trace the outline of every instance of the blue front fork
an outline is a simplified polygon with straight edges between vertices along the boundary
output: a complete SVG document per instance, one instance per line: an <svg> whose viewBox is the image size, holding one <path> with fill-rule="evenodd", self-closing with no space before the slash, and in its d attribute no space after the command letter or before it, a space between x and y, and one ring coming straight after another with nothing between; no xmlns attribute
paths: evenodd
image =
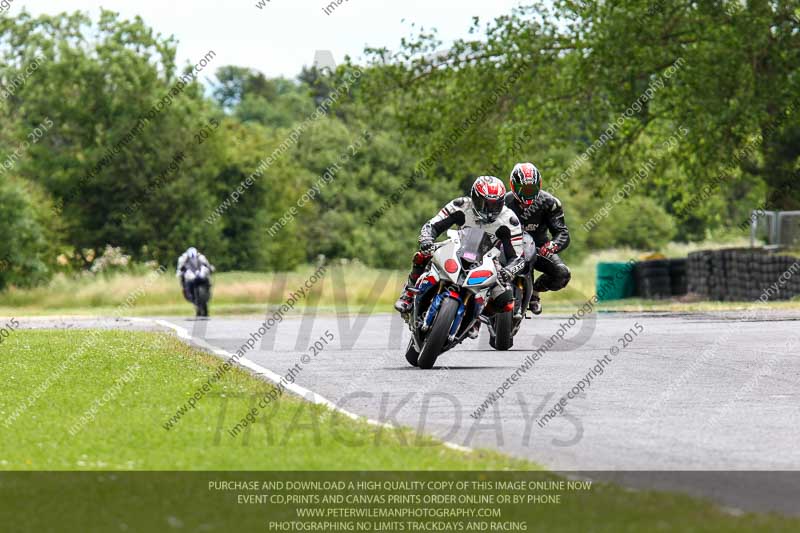
<svg viewBox="0 0 800 533"><path fill-rule="evenodd" d="M434 319L440 308L444 298L453 297L448 293L440 293L435 296L426 314L425 321L426 329L430 328ZM454 320L450 330L449 335L452 338L457 332L460 326L465 311L465 307L461 299L457 299L459 306Z"/></svg>
<svg viewBox="0 0 800 533"><path fill-rule="evenodd" d="M449 334L450 338L455 336L459 328L462 321L465 310L465 306L463 302L459 299L458 301L459 305L456 316L454 320Z"/></svg>

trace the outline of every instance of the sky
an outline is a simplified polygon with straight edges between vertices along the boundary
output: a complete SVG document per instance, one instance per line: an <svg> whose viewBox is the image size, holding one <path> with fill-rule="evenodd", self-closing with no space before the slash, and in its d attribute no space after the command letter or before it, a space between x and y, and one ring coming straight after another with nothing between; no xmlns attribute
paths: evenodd
<svg viewBox="0 0 800 533"><path fill-rule="evenodd" d="M97 15L101 7L119 12L125 17L141 16L147 24L163 35L174 35L178 40L178 59L181 66L190 62L194 64L210 50L214 50L217 55L214 61L217 66L232 64L254 68L271 77L283 76L294 79L303 65L312 65L317 50L329 50L337 64L347 55L357 58L361 57L365 45L398 49L401 39L413 33L412 23L427 29L436 28L445 44L466 35L474 15L485 21L509 12L520 0L344 0L327 14L322 10L334 0L115 0L13 0L10 15L18 14L23 8L34 14L81 10Z"/></svg>

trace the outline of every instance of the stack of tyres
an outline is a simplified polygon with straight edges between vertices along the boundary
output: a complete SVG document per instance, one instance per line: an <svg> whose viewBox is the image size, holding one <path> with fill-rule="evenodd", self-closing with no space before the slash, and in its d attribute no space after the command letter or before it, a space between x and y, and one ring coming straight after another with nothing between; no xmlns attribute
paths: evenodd
<svg viewBox="0 0 800 533"><path fill-rule="evenodd" d="M724 276L724 299L731 301L736 300L736 294L738 286L736 275L738 273L739 267L738 261L740 252L737 250L722 250L721 254L723 258Z"/></svg>
<svg viewBox="0 0 800 533"><path fill-rule="evenodd" d="M759 260L759 254L754 252L752 249L747 248L739 250L736 256L737 264L737 282L734 300L741 301L751 300L754 288L757 284L753 271Z"/></svg>
<svg viewBox="0 0 800 533"><path fill-rule="evenodd" d="M777 283L777 293L772 299L784 300L788 300L800 294L797 287L800 276L800 262L797 258L786 256L775 255L771 257L770 277L772 278L768 286L772 286L774 290Z"/></svg>
<svg viewBox="0 0 800 533"><path fill-rule="evenodd" d="M746 300L751 301L759 298L763 291L764 287L768 285L769 274L767 260L768 256L762 249L752 253L749 264L750 271L749 278L749 283Z"/></svg>
<svg viewBox="0 0 800 533"><path fill-rule="evenodd" d="M638 297L649 299L660 299L669 298L672 294L672 285L670 275L670 264L668 260L651 260L637 263L634 273L636 284L636 293Z"/></svg>
<svg viewBox="0 0 800 533"><path fill-rule="evenodd" d="M753 301L765 298L772 300L787 300L800 296L800 259L790 256L773 254L763 249L729 249L721 250L695 252L689 255L687 266L688 288L690 292L713 300L728 301Z"/></svg>
<svg viewBox="0 0 800 533"><path fill-rule="evenodd" d="M711 259L711 252L705 251L694 252L689 254L687 267L688 287L688 291L704 297L710 297Z"/></svg>
<svg viewBox="0 0 800 533"><path fill-rule="evenodd" d="M735 258L739 250L716 250L712 252L711 261L710 295L712 300L726 301L730 301L734 299L731 290L735 282L731 279L733 274L736 269Z"/></svg>
<svg viewBox="0 0 800 533"><path fill-rule="evenodd" d="M688 259L669 259L669 273L671 285L671 296L681 296L688 293Z"/></svg>

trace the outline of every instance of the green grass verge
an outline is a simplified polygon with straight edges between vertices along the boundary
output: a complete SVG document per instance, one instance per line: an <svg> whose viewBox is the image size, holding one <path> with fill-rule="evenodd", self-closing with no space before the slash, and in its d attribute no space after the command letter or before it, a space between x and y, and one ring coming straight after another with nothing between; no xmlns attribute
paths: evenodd
<svg viewBox="0 0 800 533"><path fill-rule="evenodd" d="M226 418L225 427L248 409L251 398L266 392L269 385L236 368L223 376L212 391L169 432L162 425L219 364L221 360L187 347L170 335L108 331L16 331L1 347L0 368L7 379L0 400L0 468L6 470L341 470L529 471L538 469L538 465L487 451L464 453L445 448L432 439L419 439L409 430L380 430L367 424L334 415L331 411L285 395L266 423L235 439L220 431L220 417ZM632 492L610 485L596 484L589 492L570 494L562 504L549 506L532 505L518 510L528 520L550 531L666 531L797 531L800 521L765 515L732 516L705 502L672 493ZM191 529L202 523L238 520L264 531L263 511L234 505L230 497L208 492L205 481L197 480L193 489L151 479L112 484L97 484L102 478L92 476L79 486L52 476L44 479L20 481L14 496L34 519L29 525L46 520L35 500L45 494L63 501L80 486L79 502L102 502L118 496L140 520L171 516ZM20 405L26 405L43 382L50 385L8 428L2 426ZM98 399L105 399L92 418L70 436L70 431ZM66 511L97 519L111 513L80 506ZM127 485L141 487L151 483L153 492L130 499ZM79 357L71 357L82 344L86 347ZM336 421L335 436L325 427ZM359 447L343 444L358 441L368 444ZM20 517L21 507L14 507L12 516Z"/></svg>
<svg viewBox="0 0 800 533"><path fill-rule="evenodd" d="M253 398L264 396L272 387L238 368L226 373L210 392L169 431L162 426L198 387L207 381L221 360L190 348L170 335L138 332L100 331L40 331L18 330L2 346L1 372L9 378L0 401L0 468L7 470L189 470L404 469L409 465L422 469L533 469L535 465L487 452L465 455L425 440L420 443L412 432L380 430L363 422L354 422L327 409L285 395L277 404L279 408L265 412L265 421L235 438L227 435L226 429L246 414ZM58 379L6 428L5 423L20 406L27 406L32 394L55 371ZM80 420L104 394L112 400L98 408L93 420L81 425ZM88 334L93 340L77 357L73 357ZM300 429L318 423L319 432ZM69 432L77 423L81 427L73 437ZM418 452L423 445L429 449L423 455ZM357 447L346 443L365 443Z"/></svg>

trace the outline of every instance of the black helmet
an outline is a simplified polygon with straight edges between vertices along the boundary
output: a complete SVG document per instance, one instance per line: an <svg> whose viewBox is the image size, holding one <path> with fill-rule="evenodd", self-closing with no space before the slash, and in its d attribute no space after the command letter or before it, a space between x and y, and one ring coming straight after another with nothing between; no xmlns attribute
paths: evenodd
<svg viewBox="0 0 800 533"><path fill-rule="evenodd" d="M542 186L542 177L537 167L533 163L518 163L511 172L510 181L511 189L514 196L521 205L528 207L533 204L538 196Z"/></svg>

